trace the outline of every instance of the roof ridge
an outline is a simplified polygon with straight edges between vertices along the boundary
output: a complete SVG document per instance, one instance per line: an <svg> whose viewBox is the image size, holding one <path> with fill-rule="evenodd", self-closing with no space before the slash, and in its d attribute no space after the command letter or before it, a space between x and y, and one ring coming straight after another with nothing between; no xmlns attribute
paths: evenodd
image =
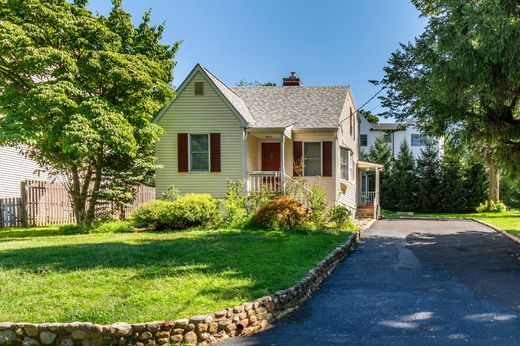
<svg viewBox="0 0 520 346"><path fill-rule="evenodd" d="M202 65L200 65L203 70L207 73L213 77L223 85L244 102L244 103L247 108L247 105L243 99L236 93L232 90L232 87L227 86L225 83L220 80L217 76L212 73L206 68ZM249 108L248 110L250 111Z"/></svg>

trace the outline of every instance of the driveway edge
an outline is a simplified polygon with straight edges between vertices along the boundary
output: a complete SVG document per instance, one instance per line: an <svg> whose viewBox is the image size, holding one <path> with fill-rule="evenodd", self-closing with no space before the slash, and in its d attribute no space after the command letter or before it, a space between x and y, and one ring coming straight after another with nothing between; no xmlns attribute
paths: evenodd
<svg viewBox="0 0 520 346"><path fill-rule="evenodd" d="M502 234L517 244L520 245L520 238L517 237L503 230L485 222L477 219L470 218L466 218L467 220L471 220L481 224L490 228L496 231L497 232Z"/></svg>

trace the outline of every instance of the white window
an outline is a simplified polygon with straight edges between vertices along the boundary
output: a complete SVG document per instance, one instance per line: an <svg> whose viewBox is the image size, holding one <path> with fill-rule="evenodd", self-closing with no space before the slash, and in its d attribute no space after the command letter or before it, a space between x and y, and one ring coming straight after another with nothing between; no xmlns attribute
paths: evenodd
<svg viewBox="0 0 520 346"><path fill-rule="evenodd" d="M321 175L321 166L322 168L321 159L321 142L304 142L304 157L303 164L304 176L316 176Z"/></svg>
<svg viewBox="0 0 520 346"><path fill-rule="evenodd" d="M392 143L392 133L385 133L384 136L385 142L390 143Z"/></svg>
<svg viewBox="0 0 520 346"><path fill-rule="evenodd" d="M412 134L411 137L411 146L426 146L427 136L428 135L420 133L422 134Z"/></svg>
<svg viewBox="0 0 520 346"><path fill-rule="evenodd" d="M350 173L349 164L350 159L349 156L349 150L345 148L340 148L340 161L341 175L341 179L345 180L349 180Z"/></svg>
<svg viewBox="0 0 520 346"><path fill-rule="evenodd" d="M190 145L189 149L190 155L190 172L209 172L209 134L190 134Z"/></svg>

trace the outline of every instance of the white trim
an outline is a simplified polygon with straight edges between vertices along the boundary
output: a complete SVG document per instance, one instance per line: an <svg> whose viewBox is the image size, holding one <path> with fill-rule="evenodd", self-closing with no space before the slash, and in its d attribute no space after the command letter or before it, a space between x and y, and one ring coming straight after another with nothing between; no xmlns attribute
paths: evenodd
<svg viewBox="0 0 520 346"><path fill-rule="evenodd" d="M211 173L211 142L210 133L188 133L188 172L191 173L196 174L200 174ZM206 171L192 171L191 160L192 153L191 150L191 136L193 135L207 135L208 139L208 170Z"/></svg>

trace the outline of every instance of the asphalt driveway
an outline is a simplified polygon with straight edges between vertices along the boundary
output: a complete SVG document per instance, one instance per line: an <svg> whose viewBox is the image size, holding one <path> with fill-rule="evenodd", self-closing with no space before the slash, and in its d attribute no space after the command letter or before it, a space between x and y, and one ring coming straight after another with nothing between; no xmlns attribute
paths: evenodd
<svg viewBox="0 0 520 346"><path fill-rule="evenodd" d="M382 220L376 223L367 231L358 249L327 278L319 291L298 310L281 320L271 329L253 336L227 340L223 345L459 345L520 345L520 247L501 235L486 227L471 221Z"/></svg>

